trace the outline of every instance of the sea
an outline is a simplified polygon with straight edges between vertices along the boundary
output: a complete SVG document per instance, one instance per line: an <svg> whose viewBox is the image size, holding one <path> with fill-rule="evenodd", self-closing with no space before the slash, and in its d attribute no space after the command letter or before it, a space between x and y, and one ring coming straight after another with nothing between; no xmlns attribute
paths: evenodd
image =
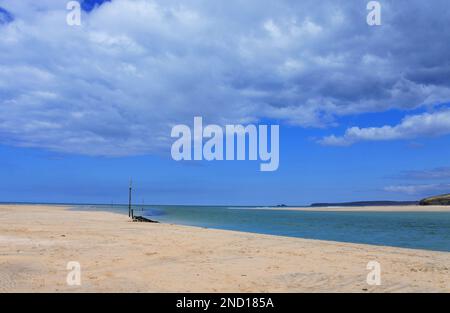
<svg viewBox="0 0 450 313"><path fill-rule="evenodd" d="M450 212L357 212L329 211L303 211L283 210L283 208L271 209L260 207L206 206L176 206L134 205L133 209L136 215L143 216L163 223L167 223L217 229L310 239L355 243L450 252ZM92 211L107 211L128 214L128 205L73 205L73 209Z"/></svg>

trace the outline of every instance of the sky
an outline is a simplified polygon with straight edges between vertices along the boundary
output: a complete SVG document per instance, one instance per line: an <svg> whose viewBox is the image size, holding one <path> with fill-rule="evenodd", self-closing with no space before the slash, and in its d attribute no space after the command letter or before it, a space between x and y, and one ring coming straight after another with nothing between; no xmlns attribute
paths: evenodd
<svg viewBox="0 0 450 313"><path fill-rule="evenodd" d="M267 0L225 1L189 0L142 0L82 1L81 26L69 26L66 21L68 0L0 0L0 201L102 203L126 203L128 180L133 177L136 201L150 204L301 205L310 203L367 200L416 200L426 196L450 192L450 34L447 30L450 12L447 0L422 1L412 0L381 1L381 26L369 26L366 21L368 12L366 0L324 1ZM280 125L280 163L277 172L260 172L259 161L174 161L170 155L172 126L179 124L193 125L194 116L201 116L206 124Z"/></svg>

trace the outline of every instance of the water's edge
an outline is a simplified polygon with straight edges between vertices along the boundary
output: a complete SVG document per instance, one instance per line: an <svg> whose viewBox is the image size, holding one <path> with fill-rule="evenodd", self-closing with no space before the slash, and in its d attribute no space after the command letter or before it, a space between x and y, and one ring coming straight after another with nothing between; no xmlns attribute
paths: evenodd
<svg viewBox="0 0 450 313"><path fill-rule="evenodd" d="M270 210L253 207L161 206L141 206L133 206L136 215L141 215L163 223L175 224L254 233L310 239L406 248L450 252L450 212L358 212L314 211ZM106 205L72 205L71 209L76 210L113 212L123 214L128 214L128 207L123 205L110 206Z"/></svg>

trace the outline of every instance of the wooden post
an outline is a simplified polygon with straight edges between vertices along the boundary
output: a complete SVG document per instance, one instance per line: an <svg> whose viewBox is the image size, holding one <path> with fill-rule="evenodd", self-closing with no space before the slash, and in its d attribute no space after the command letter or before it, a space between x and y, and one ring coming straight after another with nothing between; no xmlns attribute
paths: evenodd
<svg viewBox="0 0 450 313"><path fill-rule="evenodd" d="M130 215L132 214L131 209L132 193L132 181L130 178L129 191L129 208L128 206L129 210L129 217L133 217Z"/></svg>

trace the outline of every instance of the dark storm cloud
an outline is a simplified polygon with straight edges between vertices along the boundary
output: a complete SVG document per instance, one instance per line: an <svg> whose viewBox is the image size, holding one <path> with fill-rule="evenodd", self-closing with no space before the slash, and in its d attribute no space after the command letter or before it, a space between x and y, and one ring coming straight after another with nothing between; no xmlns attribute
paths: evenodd
<svg viewBox="0 0 450 313"><path fill-rule="evenodd" d="M67 152L98 155L121 155L158 152L168 147L170 128L174 123L191 122L194 115L202 115L207 122L224 122L241 123L271 118L303 127L325 127L336 124L343 115L385 111L395 108L406 111L418 107L430 107L450 100L450 85L448 71L450 64L448 22L450 18L450 7L446 0L426 1L382 1L382 26L369 27L366 22L366 1L263 1L259 0L237 1L176 0L154 1L113 0L95 8L91 1L82 16L82 27L70 27L65 24L66 6L57 1L3 1L0 5L15 16L14 21L0 27L0 141L23 146L32 146ZM334 137L323 143L349 144L345 138ZM361 132L354 130L350 142L361 140ZM424 132L440 134L446 130L434 132L426 125ZM389 132L397 137L405 127Z"/></svg>

